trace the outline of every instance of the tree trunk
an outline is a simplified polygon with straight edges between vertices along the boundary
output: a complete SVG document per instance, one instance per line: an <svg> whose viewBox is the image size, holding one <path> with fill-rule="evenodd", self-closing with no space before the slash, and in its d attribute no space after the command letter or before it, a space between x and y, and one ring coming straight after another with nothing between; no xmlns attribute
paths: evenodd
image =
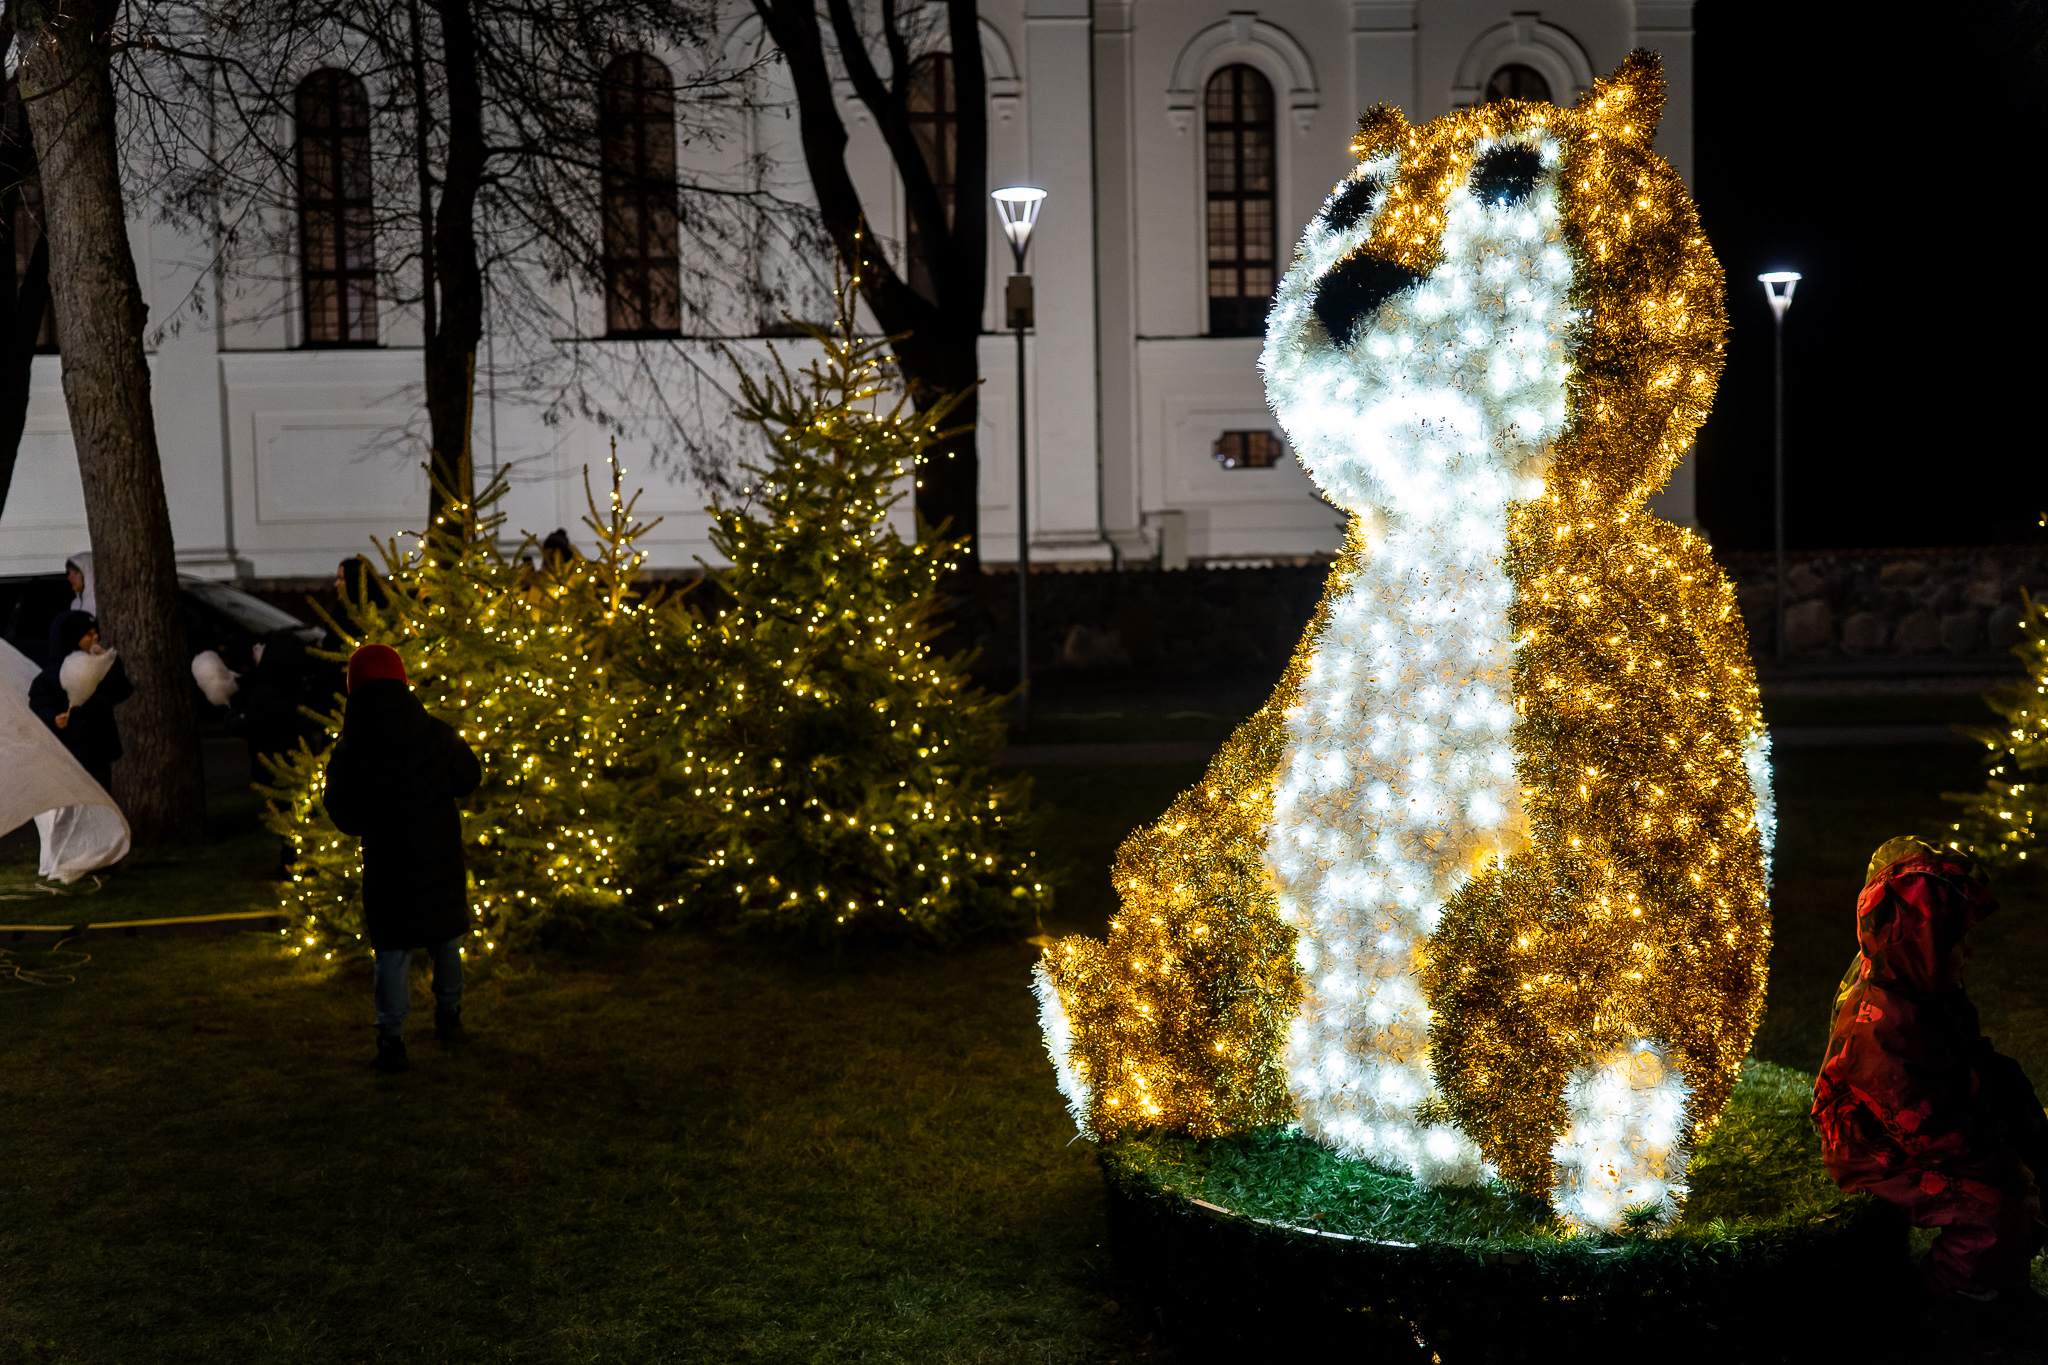
<svg viewBox="0 0 2048 1365"><path fill-rule="evenodd" d="M983 324L990 206L988 197L986 81L976 0L947 0L949 46L953 61L957 126L953 220L943 250L944 267L937 278L941 324L933 336L932 356L917 355L918 376L927 388L949 393L972 387L980 381L978 347ZM971 426L931 453L923 476L931 506L955 519L951 534L969 536L978 551L968 567L979 564L979 487L977 446L978 390L955 411L954 423Z"/></svg>
<svg viewBox="0 0 2048 1365"><path fill-rule="evenodd" d="M922 332L906 335L893 349L916 407L921 412L947 395L965 392L967 396L947 415L946 426L966 429L929 448L919 472L915 506L926 523L949 538L965 538L971 551L962 568L978 569L980 557L977 433L979 410L978 326L967 328L941 323ZM875 310L884 332L898 332L879 308Z"/></svg>
<svg viewBox="0 0 2048 1365"><path fill-rule="evenodd" d="M920 241L940 244L931 261L936 303L914 290L878 248L846 162L847 135L838 107L835 80L818 21L816 0L753 0L754 8L788 66L798 105L800 139L822 219L842 260L860 279L862 296L885 332L904 336L893 350L914 402L921 412L946 395L972 388L979 380L978 352L985 287L988 219L985 84L975 0L947 0L948 29L954 63L959 121L954 220L949 225L902 100L909 51L899 32L886 35L894 67L891 83L881 79L858 36L850 0L828 0L839 55L854 90L876 120L904 187L906 208L918 219ZM966 569L978 567L980 556L977 444L971 429L928 451L914 499L924 521L967 543ZM976 422L979 399L970 395L953 413L952 424Z"/></svg>
<svg viewBox="0 0 2048 1365"><path fill-rule="evenodd" d="M111 25L119 0L32 0L17 9L24 57L19 73L41 172L64 387L83 485L104 634L120 652L136 691L117 716L126 755L116 769L116 797L139 845L198 838L203 832L203 792L184 627L176 595L175 552L155 431L143 334L145 314L126 225L119 174L116 108L108 63Z"/></svg>
<svg viewBox="0 0 2048 1365"><path fill-rule="evenodd" d="M48 245L39 232L18 285L11 265L20 258L16 230L21 224L21 210L37 174L27 116L15 81L6 85L4 115L0 115L0 516L4 513L24 431L36 346L49 300ZM12 27L0 31L0 39L12 40Z"/></svg>
<svg viewBox="0 0 2048 1365"><path fill-rule="evenodd" d="M482 122L483 101L478 72L477 34L470 0L441 0L433 6L439 18L447 96L447 159L432 230L433 284L438 293L438 308L424 346L424 378L436 480L466 503L473 495L472 431L475 360L482 333L482 280L476 241L475 209L484 174L486 152ZM432 501L433 516L442 514L439 488Z"/></svg>

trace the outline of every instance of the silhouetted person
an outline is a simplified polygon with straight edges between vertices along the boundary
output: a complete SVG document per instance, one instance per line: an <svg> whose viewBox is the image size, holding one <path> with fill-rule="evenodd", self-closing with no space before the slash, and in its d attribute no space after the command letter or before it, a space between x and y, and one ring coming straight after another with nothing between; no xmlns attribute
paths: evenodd
<svg viewBox="0 0 2048 1365"><path fill-rule="evenodd" d="M111 766L123 753L112 709L133 695L134 690L116 653L100 645L96 619L86 612L73 610L59 617L52 627L50 661L30 686L30 708L40 717L101 787L110 790Z"/></svg>
<svg viewBox="0 0 2048 1365"><path fill-rule="evenodd" d="M409 687L400 655L387 646L372 644L356 649L349 660L347 702L342 731L326 770L325 808L338 829L362 839L364 917L375 959L376 1070L396 1073L409 1067L402 1032L410 1011L410 957L416 949L432 954L436 1037L454 1043L468 1040L462 1022L462 944L470 923L458 800L477 789L482 773L475 755L448 724L429 715Z"/></svg>
<svg viewBox="0 0 2048 1365"><path fill-rule="evenodd" d="M544 567L557 569L581 557L564 528L557 528L542 541L541 547Z"/></svg>
<svg viewBox="0 0 2048 1365"><path fill-rule="evenodd" d="M82 552L68 558L66 562L66 578L73 594L69 609L96 615L97 607L92 563L93 557L90 552Z"/></svg>

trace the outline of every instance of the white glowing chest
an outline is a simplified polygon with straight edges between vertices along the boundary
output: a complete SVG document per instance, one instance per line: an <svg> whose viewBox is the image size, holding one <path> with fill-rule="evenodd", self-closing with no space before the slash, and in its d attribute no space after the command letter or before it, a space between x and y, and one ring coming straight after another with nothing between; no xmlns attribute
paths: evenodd
<svg viewBox="0 0 2048 1365"><path fill-rule="evenodd" d="M1511 743L1509 581L1501 564L1505 519L1489 537L1468 526L1432 524L1387 536L1336 603L1293 712L1266 847L1283 917L1296 931L1307 990L1285 1057L1304 1128L1340 1152L1408 1167L1433 1183L1469 1181L1478 1174L1478 1149L1457 1129L1416 1123L1414 1107L1432 1091L1427 1053L1429 1014L1415 974L1415 953L1436 929L1444 904L1490 856L1504 856L1523 840L1525 826Z"/></svg>

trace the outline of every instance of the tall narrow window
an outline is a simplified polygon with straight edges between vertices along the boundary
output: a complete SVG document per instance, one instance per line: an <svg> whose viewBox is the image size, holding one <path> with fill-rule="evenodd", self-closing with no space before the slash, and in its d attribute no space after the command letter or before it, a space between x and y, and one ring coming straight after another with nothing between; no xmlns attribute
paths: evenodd
<svg viewBox="0 0 2048 1365"><path fill-rule="evenodd" d="M298 88L296 102L300 229L306 345L317 347L371 346L378 342L369 130L369 101L360 79L340 70L322 69L307 76Z"/></svg>
<svg viewBox="0 0 2048 1365"><path fill-rule="evenodd" d="M1273 88L1263 75L1248 65L1231 65L1217 72L1207 83L1205 105L1209 330L1212 335L1261 335L1275 284L1275 124Z"/></svg>
<svg viewBox="0 0 2048 1365"><path fill-rule="evenodd" d="M958 114L953 63L949 54L941 53L924 56L913 65L905 94L907 119L937 193L949 230L953 221L957 179L958 141ZM915 217L906 216L906 250L911 286L933 302L938 295L929 262L937 244L923 242Z"/></svg>
<svg viewBox="0 0 2048 1365"><path fill-rule="evenodd" d="M623 338L673 336L681 330L677 197L677 164L673 81L665 64L647 53L626 53L613 60L603 72L600 105L603 217L603 258L608 336Z"/></svg>

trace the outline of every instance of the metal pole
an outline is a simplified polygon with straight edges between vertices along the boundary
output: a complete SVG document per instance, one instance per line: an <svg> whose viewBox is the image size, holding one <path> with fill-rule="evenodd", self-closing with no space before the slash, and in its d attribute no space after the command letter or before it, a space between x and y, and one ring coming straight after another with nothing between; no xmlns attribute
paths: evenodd
<svg viewBox="0 0 2048 1365"><path fill-rule="evenodd" d="M1776 309L1774 324L1775 415L1774 502L1775 592L1775 658L1782 663L1785 657L1786 588L1784 514L1784 430L1783 309Z"/></svg>
<svg viewBox="0 0 2048 1365"><path fill-rule="evenodd" d="M1018 729L1028 730L1030 722L1030 678L1028 628L1029 603L1028 590L1030 566L1029 550L1026 352L1026 330L1020 313L1015 331L1017 346L1017 406L1018 630L1019 672Z"/></svg>

